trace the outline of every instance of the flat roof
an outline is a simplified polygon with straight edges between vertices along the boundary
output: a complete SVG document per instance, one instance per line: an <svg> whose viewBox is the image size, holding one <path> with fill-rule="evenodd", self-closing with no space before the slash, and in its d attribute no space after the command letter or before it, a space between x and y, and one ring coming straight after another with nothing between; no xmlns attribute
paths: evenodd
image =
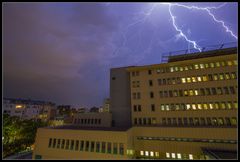
<svg viewBox="0 0 240 162"><path fill-rule="evenodd" d="M92 127L76 125L63 125L63 126L47 127L44 128L51 129L59 129L74 130L95 130L110 131L126 131L131 127Z"/></svg>

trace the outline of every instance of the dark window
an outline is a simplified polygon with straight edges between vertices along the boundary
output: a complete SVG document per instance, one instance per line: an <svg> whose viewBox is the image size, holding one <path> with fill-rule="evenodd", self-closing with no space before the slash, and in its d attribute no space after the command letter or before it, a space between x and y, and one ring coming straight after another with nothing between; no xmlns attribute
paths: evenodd
<svg viewBox="0 0 240 162"><path fill-rule="evenodd" d="M118 148L117 143L113 143L113 154L118 154Z"/></svg>
<svg viewBox="0 0 240 162"><path fill-rule="evenodd" d="M95 119L95 124L97 124L97 121L99 120Z"/></svg>
<svg viewBox="0 0 240 162"><path fill-rule="evenodd" d="M78 150L79 148L79 140L76 140L75 150Z"/></svg>
<svg viewBox="0 0 240 162"><path fill-rule="evenodd" d="M148 118L148 124L151 125L151 118Z"/></svg>
<svg viewBox="0 0 240 162"><path fill-rule="evenodd" d="M209 81L212 81L213 79L212 74L208 74Z"/></svg>
<svg viewBox="0 0 240 162"><path fill-rule="evenodd" d="M66 145L65 149L68 150L69 148L69 144L70 140L66 140Z"/></svg>
<svg viewBox="0 0 240 162"><path fill-rule="evenodd" d="M227 126L230 126L231 124L230 119L231 118L227 117L225 119L226 122L225 122Z"/></svg>
<svg viewBox="0 0 240 162"><path fill-rule="evenodd" d="M124 144L120 143L119 145L119 149L120 155L124 155Z"/></svg>
<svg viewBox="0 0 240 162"><path fill-rule="evenodd" d="M135 76L135 72L132 72L132 76Z"/></svg>
<svg viewBox="0 0 240 162"><path fill-rule="evenodd" d="M162 81L163 85L166 85L166 79L163 79L163 83Z"/></svg>
<svg viewBox="0 0 240 162"><path fill-rule="evenodd" d="M134 105L134 112L138 111L137 110L137 105Z"/></svg>
<svg viewBox="0 0 240 162"><path fill-rule="evenodd" d="M159 91L160 98L164 97L163 96L163 91Z"/></svg>
<svg viewBox="0 0 240 162"><path fill-rule="evenodd" d="M83 151L84 147L84 141L82 139L80 146L80 151Z"/></svg>
<svg viewBox="0 0 240 162"><path fill-rule="evenodd" d="M188 125L188 121L187 118L183 118L184 125Z"/></svg>
<svg viewBox="0 0 240 162"><path fill-rule="evenodd" d="M213 96L214 95L218 94L216 92L216 88L211 88Z"/></svg>
<svg viewBox="0 0 240 162"><path fill-rule="evenodd" d="M172 84L170 77L169 79L168 77L167 82L169 85Z"/></svg>
<svg viewBox="0 0 240 162"><path fill-rule="evenodd" d="M190 125L194 125L193 120L193 118L189 118L189 123Z"/></svg>
<svg viewBox="0 0 240 162"><path fill-rule="evenodd" d="M154 93L152 92L150 92L150 98L154 98Z"/></svg>
<svg viewBox="0 0 240 162"><path fill-rule="evenodd" d="M143 118L143 125L146 125L146 118Z"/></svg>
<svg viewBox="0 0 240 162"><path fill-rule="evenodd" d="M168 92L166 91L164 91L164 97L168 97Z"/></svg>
<svg viewBox="0 0 240 162"><path fill-rule="evenodd" d="M212 125L211 120L212 119L208 117L207 120L207 125L210 126Z"/></svg>
<svg viewBox="0 0 240 162"><path fill-rule="evenodd" d="M136 71L136 76L139 76L139 71Z"/></svg>
<svg viewBox="0 0 240 162"><path fill-rule="evenodd" d="M205 92L203 88L200 88L200 95L204 96L205 94Z"/></svg>
<svg viewBox="0 0 240 162"><path fill-rule="evenodd" d="M111 149L111 143L109 141L107 144L107 153L111 154L112 150L111 152L112 147Z"/></svg>
<svg viewBox="0 0 240 162"><path fill-rule="evenodd" d="M91 119L91 124L95 123L94 122L94 119Z"/></svg>
<svg viewBox="0 0 240 162"><path fill-rule="evenodd" d="M178 125L182 125L183 123L182 122L182 118L178 118Z"/></svg>
<svg viewBox="0 0 240 162"><path fill-rule="evenodd" d="M134 123L136 126L137 122L137 118L134 118Z"/></svg>
<svg viewBox="0 0 240 162"><path fill-rule="evenodd" d="M217 90L217 94L222 95L222 91L221 87L218 87Z"/></svg>
<svg viewBox="0 0 240 162"><path fill-rule="evenodd" d="M89 151L89 143L91 142L87 141L86 142L85 151Z"/></svg>
<svg viewBox="0 0 240 162"><path fill-rule="evenodd" d="M112 76L112 80L115 80L117 78L113 77Z"/></svg>
<svg viewBox="0 0 240 162"><path fill-rule="evenodd" d="M224 88L224 94L229 94L229 92L228 87L224 87L223 90Z"/></svg>
<svg viewBox="0 0 240 162"><path fill-rule="evenodd" d="M230 88L230 92L231 94L235 94L235 90L233 86L230 86L232 87L228 87Z"/></svg>
<svg viewBox="0 0 240 162"><path fill-rule="evenodd" d="M172 123L171 122L171 118L167 118L167 122L169 123L166 124L171 125Z"/></svg>
<svg viewBox="0 0 240 162"><path fill-rule="evenodd" d="M205 118L200 118L201 125L206 125L205 120Z"/></svg>
<svg viewBox="0 0 240 162"><path fill-rule="evenodd" d="M53 148L55 148L56 144L56 138L54 138L53 143Z"/></svg>
<svg viewBox="0 0 240 162"><path fill-rule="evenodd" d="M151 104L151 111L155 111L155 105L153 104Z"/></svg>
<svg viewBox="0 0 240 162"><path fill-rule="evenodd" d="M90 119L88 119L88 124L90 124Z"/></svg>
<svg viewBox="0 0 240 162"><path fill-rule="evenodd" d="M98 124L101 124L101 119L98 119Z"/></svg>
<svg viewBox="0 0 240 162"><path fill-rule="evenodd" d="M142 125L142 120L143 119L139 118L139 125Z"/></svg>
<svg viewBox="0 0 240 162"><path fill-rule="evenodd" d="M211 95L210 88L206 88L206 95Z"/></svg>
<svg viewBox="0 0 240 162"><path fill-rule="evenodd" d="M138 92L137 95L137 99L140 99L141 97L140 92Z"/></svg>
<svg viewBox="0 0 240 162"><path fill-rule="evenodd" d="M173 94L171 90L169 92L169 97L173 97Z"/></svg>
<svg viewBox="0 0 240 162"><path fill-rule="evenodd" d="M151 75L152 73L152 71L150 70L148 70L148 74Z"/></svg>
<svg viewBox="0 0 240 162"><path fill-rule="evenodd" d="M51 147L52 143L52 138L50 138L49 141L48 147Z"/></svg>
<svg viewBox="0 0 240 162"><path fill-rule="evenodd" d="M93 140L91 143L91 152L94 152L95 146L95 142Z"/></svg>
<svg viewBox="0 0 240 162"><path fill-rule="evenodd" d="M182 97L183 95L183 90L179 90L179 96Z"/></svg>
<svg viewBox="0 0 240 162"><path fill-rule="evenodd" d="M194 125L200 126L198 125L200 125L199 118L194 118Z"/></svg>
<svg viewBox="0 0 240 162"><path fill-rule="evenodd" d="M57 148L60 148L60 139L58 139L57 142Z"/></svg>
<svg viewBox="0 0 240 162"><path fill-rule="evenodd" d="M177 123L176 118L173 118L173 125L177 125Z"/></svg>
<svg viewBox="0 0 240 162"><path fill-rule="evenodd" d="M74 148L74 140L71 140L71 144L70 149L73 150Z"/></svg>
<svg viewBox="0 0 240 162"><path fill-rule="evenodd" d="M141 112L141 105L138 105L138 111Z"/></svg>
<svg viewBox="0 0 240 162"><path fill-rule="evenodd" d="M160 79L158 79L158 85L161 85L162 84L162 80Z"/></svg>
<svg viewBox="0 0 240 162"><path fill-rule="evenodd" d="M149 86L153 86L153 84L152 80L149 80Z"/></svg>
<svg viewBox="0 0 240 162"><path fill-rule="evenodd" d="M64 149L65 145L65 139L63 139L62 142L61 149Z"/></svg>
<svg viewBox="0 0 240 162"><path fill-rule="evenodd" d="M96 152L100 152L100 142L96 142Z"/></svg>
<svg viewBox="0 0 240 162"><path fill-rule="evenodd" d="M166 118L162 118L162 124L165 125L166 125Z"/></svg>

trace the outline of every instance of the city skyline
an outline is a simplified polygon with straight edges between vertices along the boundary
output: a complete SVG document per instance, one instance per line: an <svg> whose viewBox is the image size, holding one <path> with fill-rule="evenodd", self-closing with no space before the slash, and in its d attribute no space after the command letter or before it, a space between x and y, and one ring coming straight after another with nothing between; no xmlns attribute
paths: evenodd
<svg viewBox="0 0 240 162"><path fill-rule="evenodd" d="M103 99L109 97L109 69L114 67L131 66L161 63L161 53L190 48L194 48L188 42L184 40L174 28L166 5L160 5L154 8L152 3L3 3L3 79L4 97L17 98L30 98L34 100L45 100L53 102L59 105L79 105L89 107L102 105ZM196 41L202 47L209 45L230 42L238 41L228 33L225 30L221 25L213 21L211 17L202 11L191 10L184 8L174 7L172 10L176 18L176 22L187 35L192 40ZM237 3L227 3L219 9L214 10L214 13L217 18L224 21L229 28L237 35ZM203 7L210 6L218 6L224 3L184 3L184 5L194 5ZM142 21L147 12L152 15Z"/></svg>

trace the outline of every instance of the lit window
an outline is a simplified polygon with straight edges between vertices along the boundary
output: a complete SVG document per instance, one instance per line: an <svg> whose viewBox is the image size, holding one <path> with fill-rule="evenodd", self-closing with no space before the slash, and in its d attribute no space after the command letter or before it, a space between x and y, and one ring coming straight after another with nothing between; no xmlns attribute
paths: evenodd
<svg viewBox="0 0 240 162"><path fill-rule="evenodd" d="M215 109L219 109L219 103L217 101L215 104Z"/></svg>
<svg viewBox="0 0 240 162"><path fill-rule="evenodd" d="M209 68L209 64L207 62L205 65L205 68Z"/></svg>
<svg viewBox="0 0 240 162"><path fill-rule="evenodd" d="M186 66L183 68L186 70L188 70L188 67Z"/></svg>
<svg viewBox="0 0 240 162"><path fill-rule="evenodd" d="M205 74L203 77L203 81L208 81L207 76Z"/></svg>
<svg viewBox="0 0 240 162"><path fill-rule="evenodd" d="M202 105L200 104L196 104L198 105L198 109L202 110L200 109L202 109Z"/></svg>
<svg viewBox="0 0 240 162"><path fill-rule="evenodd" d="M150 153L151 158L152 157L154 156L154 152L152 150Z"/></svg>
<svg viewBox="0 0 240 162"><path fill-rule="evenodd" d="M166 104L166 110L169 111L170 109L168 104Z"/></svg>
<svg viewBox="0 0 240 162"><path fill-rule="evenodd" d="M183 71L183 67L179 67L179 71Z"/></svg>
<svg viewBox="0 0 240 162"><path fill-rule="evenodd" d="M191 78L189 76L187 79L188 84L189 83L191 83Z"/></svg>
<svg viewBox="0 0 240 162"><path fill-rule="evenodd" d="M218 80L218 75L216 74L213 75L213 80Z"/></svg>
<svg viewBox="0 0 240 162"><path fill-rule="evenodd" d="M220 80L224 80L224 78L223 74L219 74L219 78Z"/></svg>
<svg viewBox="0 0 240 162"><path fill-rule="evenodd" d="M191 106L190 104L186 104L187 111L188 110L192 107Z"/></svg>
<svg viewBox="0 0 240 162"><path fill-rule="evenodd" d="M149 151L145 151L145 156L149 156Z"/></svg>
<svg viewBox="0 0 240 162"><path fill-rule="evenodd" d="M192 77L192 82L196 82L196 77Z"/></svg>
<svg viewBox="0 0 240 162"><path fill-rule="evenodd" d="M143 156L144 156L144 151L140 151L140 155Z"/></svg>
<svg viewBox="0 0 240 162"><path fill-rule="evenodd" d="M203 107L206 111L208 108L207 104L203 104Z"/></svg>
<svg viewBox="0 0 240 162"><path fill-rule="evenodd" d="M196 110L196 104L192 104L192 109L195 110Z"/></svg>
<svg viewBox="0 0 240 162"><path fill-rule="evenodd" d="M220 67L220 62L216 62L216 67Z"/></svg>
<svg viewBox="0 0 240 162"><path fill-rule="evenodd" d="M197 77L197 79L200 83L202 81L201 77Z"/></svg>
<svg viewBox="0 0 240 162"><path fill-rule="evenodd" d="M155 152L155 156L158 157L159 157L159 152Z"/></svg>
<svg viewBox="0 0 240 162"><path fill-rule="evenodd" d="M225 102L222 102L221 105L221 109L226 109L226 107Z"/></svg>
<svg viewBox="0 0 240 162"><path fill-rule="evenodd" d="M210 109L213 109L213 104L211 102L209 105Z"/></svg>
<svg viewBox="0 0 240 162"><path fill-rule="evenodd" d="M163 104L160 105L162 106L160 106L162 111L166 110L165 109L165 108Z"/></svg>
<svg viewBox="0 0 240 162"><path fill-rule="evenodd" d="M234 108L237 109L238 107L238 105L236 101L234 103Z"/></svg>
<svg viewBox="0 0 240 162"><path fill-rule="evenodd" d="M233 64L232 61L227 61L227 65L230 66L234 65Z"/></svg>
<svg viewBox="0 0 240 162"><path fill-rule="evenodd" d="M192 96L193 96L193 90L189 90L189 95Z"/></svg>
<svg viewBox="0 0 240 162"><path fill-rule="evenodd" d="M198 90L194 90L195 95L199 95Z"/></svg>
<svg viewBox="0 0 240 162"><path fill-rule="evenodd" d="M234 65L237 65L237 60L233 60Z"/></svg>
<svg viewBox="0 0 240 162"><path fill-rule="evenodd" d="M177 153L177 158L180 159L181 159L181 154L179 153Z"/></svg>
<svg viewBox="0 0 240 162"><path fill-rule="evenodd" d="M155 70L158 72L156 73L160 73L160 69Z"/></svg>
<svg viewBox="0 0 240 162"><path fill-rule="evenodd" d="M203 69L204 67L205 69L204 64L200 64L200 68Z"/></svg>
<svg viewBox="0 0 240 162"><path fill-rule="evenodd" d="M227 73L226 72L225 77L227 80L230 79L230 75L231 74Z"/></svg>
<svg viewBox="0 0 240 162"><path fill-rule="evenodd" d="M180 69L177 67L175 67L175 71L178 71Z"/></svg>
<svg viewBox="0 0 240 162"><path fill-rule="evenodd" d="M170 67L170 72L174 72L174 67Z"/></svg>
<svg viewBox="0 0 240 162"><path fill-rule="evenodd" d="M166 157L169 158L170 158L170 153L166 153Z"/></svg>
<svg viewBox="0 0 240 162"><path fill-rule="evenodd" d="M231 77L232 79L236 79L237 77L236 78L236 73L232 72L234 73L231 73Z"/></svg>
<svg viewBox="0 0 240 162"><path fill-rule="evenodd" d="M210 67L213 68L214 68L214 63L210 63Z"/></svg>
<svg viewBox="0 0 240 162"><path fill-rule="evenodd" d="M195 69L199 69L199 65L197 64L195 64L194 67Z"/></svg>
<svg viewBox="0 0 240 162"><path fill-rule="evenodd" d="M184 90L184 96L188 96L188 91L186 90Z"/></svg>
<svg viewBox="0 0 240 162"><path fill-rule="evenodd" d="M225 62L223 61L221 61L221 66L225 66Z"/></svg>
<svg viewBox="0 0 240 162"><path fill-rule="evenodd" d="M175 153L170 154L172 155L172 158L176 158Z"/></svg>
<svg viewBox="0 0 240 162"><path fill-rule="evenodd" d="M227 102L227 107L228 109L232 109L232 107L231 102Z"/></svg>
<svg viewBox="0 0 240 162"><path fill-rule="evenodd" d="M181 78L182 82L182 83L186 83L186 79L185 78Z"/></svg>
<svg viewBox="0 0 240 162"><path fill-rule="evenodd" d="M189 159L193 160L191 159L193 159L193 155L191 154L189 154Z"/></svg>

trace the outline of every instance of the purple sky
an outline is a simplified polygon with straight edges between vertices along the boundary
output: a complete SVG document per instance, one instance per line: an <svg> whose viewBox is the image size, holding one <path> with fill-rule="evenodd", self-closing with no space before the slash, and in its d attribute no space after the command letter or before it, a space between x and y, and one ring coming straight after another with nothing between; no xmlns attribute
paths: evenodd
<svg viewBox="0 0 240 162"><path fill-rule="evenodd" d="M39 100L48 100L60 104L68 104L88 107L101 105L104 98L109 97L109 74L110 68L122 66L152 64L161 63L161 54L167 52L185 49L193 47L186 42L173 27L172 20L168 10L168 6L159 4L152 11L146 19L143 19L145 14L150 10L154 3L3 3L3 93L4 97L23 98L29 98ZM225 30L220 23L216 23L206 12L199 10L191 10L180 7L172 7L172 11L176 19L176 23L189 38L197 42L200 47L204 46L237 41L230 33L226 33ZM237 3L228 3L220 8L211 11L217 18L224 21L232 32L237 36ZM209 6L218 6L223 3L182 3L186 5L192 5L204 7Z"/></svg>

